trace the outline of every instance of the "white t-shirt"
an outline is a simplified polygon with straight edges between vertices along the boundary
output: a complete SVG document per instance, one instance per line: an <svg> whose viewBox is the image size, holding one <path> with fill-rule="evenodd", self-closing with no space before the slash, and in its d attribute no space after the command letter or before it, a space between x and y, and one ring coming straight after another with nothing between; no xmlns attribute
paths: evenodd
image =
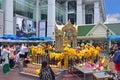
<svg viewBox="0 0 120 80"><path fill-rule="evenodd" d="M25 52L28 52L28 48L26 46L22 45L20 52L22 52L19 54L25 54Z"/></svg>

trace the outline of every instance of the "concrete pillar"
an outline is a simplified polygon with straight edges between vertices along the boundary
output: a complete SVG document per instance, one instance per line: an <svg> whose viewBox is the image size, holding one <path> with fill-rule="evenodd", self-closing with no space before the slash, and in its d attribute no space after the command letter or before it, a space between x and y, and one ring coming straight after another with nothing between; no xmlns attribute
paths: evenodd
<svg viewBox="0 0 120 80"><path fill-rule="evenodd" d="M82 19L84 25L85 23L85 4L81 5L83 6L82 9L83 15L82 13L83 17L82 15L83 21Z"/></svg>
<svg viewBox="0 0 120 80"><path fill-rule="evenodd" d="M48 21L47 26L47 36L52 37L54 40L54 31L55 27L54 29L55 23L55 0L48 0L48 10L47 23Z"/></svg>
<svg viewBox="0 0 120 80"><path fill-rule="evenodd" d="M13 26L13 0L5 0L5 9L4 7L5 11L5 27L4 31L5 29L4 34L14 34L14 30L15 28Z"/></svg>
<svg viewBox="0 0 120 80"><path fill-rule="evenodd" d="M99 2L94 2L94 22L95 24L100 22L100 7Z"/></svg>
<svg viewBox="0 0 120 80"><path fill-rule="evenodd" d="M68 22L68 1L66 1L66 22Z"/></svg>
<svg viewBox="0 0 120 80"><path fill-rule="evenodd" d="M83 16L82 13L83 15L82 6L82 0L77 0L77 25L79 25L83 24Z"/></svg>
<svg viewBox="0 0 120 80"><path fill-rule="evenodd" d="M92 45L93 44L93 40L90 40L90 44Z"/></svg>
<svg viewBox="0 0 120 80"><path fill-rule="evenodd" d="M3 36L3 32L4 24L4 15L3 11L0 10L0 36Z"/></svg>
<svg viewBox="0 0 120 80"><path fill-rule="evenodd" d="M36 0L36 34L38 37L38 30L39 28L38 29L39 25L39 14L40 16L39 11L39 0Z"/></svg>

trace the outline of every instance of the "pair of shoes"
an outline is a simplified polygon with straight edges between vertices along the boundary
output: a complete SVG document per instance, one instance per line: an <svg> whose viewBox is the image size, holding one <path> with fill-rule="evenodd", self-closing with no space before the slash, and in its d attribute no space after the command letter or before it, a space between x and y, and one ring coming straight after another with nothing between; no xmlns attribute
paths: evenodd
<svg viewBox="0 0 120 80"><path fill-rule="evenodd" d="M4 74L8 75L10 73L8 72Z"/></svg>
<svg viewBox="0 0 120 80"><path fill-rule="evenodd" d="M17 65L15 65L14 68L17 68Z"/></svg>
<svg viewBox="0 0 120 80"><path fill-rule="evenodd" d="M13 71L15 69L9 69Z"/></svg>

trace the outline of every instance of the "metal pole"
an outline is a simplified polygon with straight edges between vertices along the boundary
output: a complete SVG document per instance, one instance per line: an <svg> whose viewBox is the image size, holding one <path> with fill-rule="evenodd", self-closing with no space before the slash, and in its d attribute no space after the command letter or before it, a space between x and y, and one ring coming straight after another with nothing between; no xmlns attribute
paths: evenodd
<svg viewBox="0 0 120 80"><path fill-rule="evenodd" d="M109 41L107 41L106 48L106 56L109 56ZM107 38L109 35L109 29L107 29L106 33L107 31Z"/></svg>

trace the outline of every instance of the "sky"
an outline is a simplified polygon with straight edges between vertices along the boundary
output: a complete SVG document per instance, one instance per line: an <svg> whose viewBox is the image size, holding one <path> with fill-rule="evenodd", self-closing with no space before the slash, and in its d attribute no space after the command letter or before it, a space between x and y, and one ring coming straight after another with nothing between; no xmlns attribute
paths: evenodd
<svg viewBox="0 0 120 80"><path fill-rule="evenodd" d="M106 18L106 23L109 23L120 22L120 0L105 0L105 4Z"/></svg>

